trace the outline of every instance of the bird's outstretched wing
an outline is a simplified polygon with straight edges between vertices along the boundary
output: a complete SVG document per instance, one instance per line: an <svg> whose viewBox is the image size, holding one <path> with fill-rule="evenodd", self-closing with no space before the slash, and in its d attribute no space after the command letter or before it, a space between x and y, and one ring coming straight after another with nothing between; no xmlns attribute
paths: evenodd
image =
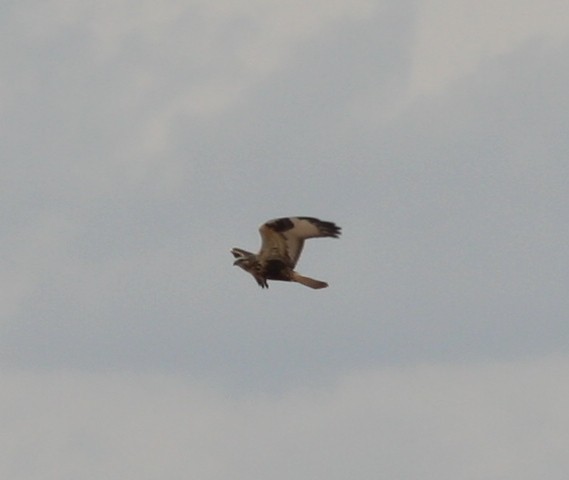
<svg viewBox="0 0 569 480"><path fill-rule="evenodd" d="M278 257L285 259L291 268L294 268L300 256L304 244L304 240L311 238L324 237L331 237L338 238L341 232L340 228L332 222L324 221L311 217L285 217L268 221L259 228L262 240L262 245L260 255L263 258Z"/></svg>

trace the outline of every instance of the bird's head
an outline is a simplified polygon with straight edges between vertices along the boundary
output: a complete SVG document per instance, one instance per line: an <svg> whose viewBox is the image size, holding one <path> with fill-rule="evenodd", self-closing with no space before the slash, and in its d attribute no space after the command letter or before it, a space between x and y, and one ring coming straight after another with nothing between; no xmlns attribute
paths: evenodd
<svg viewBox="0 0 569 480"><path fill-rule="evenodd" d="M233 264L234 266L238 266L247 271L249 271L257 260L256 255L250 252L237 248L233 248L231 251L232 254L236 259Z"/></svg>

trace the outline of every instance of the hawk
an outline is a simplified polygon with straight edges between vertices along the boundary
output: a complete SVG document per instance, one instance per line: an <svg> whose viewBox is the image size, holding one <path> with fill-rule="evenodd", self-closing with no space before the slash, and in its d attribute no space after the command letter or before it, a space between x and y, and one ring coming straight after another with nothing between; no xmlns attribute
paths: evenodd
<svg viewBox="0 0 569 480"><path fill-rule="evenodd" d="M267 280L276 280L297 282L314 289L319 289L327 287L328 283L300 275L294 270L303 248L304 240L319 237L329 237L338 238L342 229L330 221L324 221L311 217L285 217L268 221L259 228L262 244L259 253L255 254L239 248L234 248L230 251L236 259L233 264L240 267L247 272L251 274L262 288L268 288Z"/></svg>

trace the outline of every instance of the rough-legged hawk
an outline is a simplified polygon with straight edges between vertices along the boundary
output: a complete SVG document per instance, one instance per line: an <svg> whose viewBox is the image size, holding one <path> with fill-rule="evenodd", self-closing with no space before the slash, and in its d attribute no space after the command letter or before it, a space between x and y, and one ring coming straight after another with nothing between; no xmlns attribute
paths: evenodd
<svg viewBox="0 0 569 480"><path fill-rule="evenodd" d="M259 253L255 254L239 248L234 248L230 251L236 259L234 264L251 274L262 288L268 288L267 280L291 281L300 283L314 289L326 288L328 283L300 275L294 269L302 251L305 239L320 237L339 237L341 229L332 222L324 221L311 217L286 217L268 221L259 228L262 239L262 244Z"/></svg>

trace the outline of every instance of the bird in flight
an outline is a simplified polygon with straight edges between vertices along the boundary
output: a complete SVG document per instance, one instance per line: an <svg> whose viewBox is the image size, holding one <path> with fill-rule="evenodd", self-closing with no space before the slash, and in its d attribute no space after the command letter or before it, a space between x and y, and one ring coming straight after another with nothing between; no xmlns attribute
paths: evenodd
<svg viewBox="0 0 569 480"><path fill-rule="evenodd" d="M328 283L300 275L294 270L303 248L304 240L311 238L324 237L338 238L342 229L330 221L324 221L311 217L285 217L268 221L259 228L262 241L261 250L256 254L235 247L230 251L236 259L233 264L240 267L247 272L251 274L262 288L268 288L267 280L276 280L297 282L314 289L319 289L327 287Z"/></svg>

